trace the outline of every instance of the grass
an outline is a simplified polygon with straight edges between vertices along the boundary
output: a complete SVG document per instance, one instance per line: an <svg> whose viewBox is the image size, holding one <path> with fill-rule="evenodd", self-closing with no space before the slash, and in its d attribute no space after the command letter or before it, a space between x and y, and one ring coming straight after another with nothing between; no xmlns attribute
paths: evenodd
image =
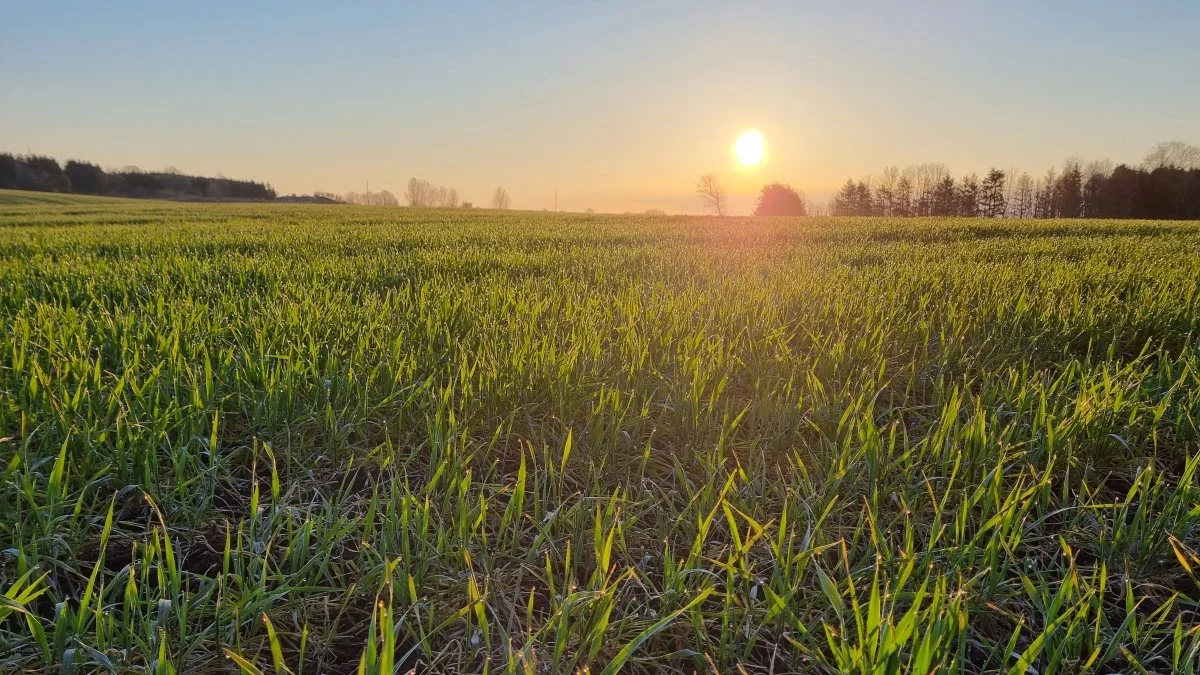
<svg viewBox="0 0 1200 675"><path fill-rule="evenodd" d="M58 205L62 206L79 205L102 205L115 206L119 204L136 205L138 201L129 199L103 196L40 192L0 189L0 207L23 205Z"/></svg>
<svg viewBox="0 0 1200 675"><path fill-rule="evenodd" d="M0 672L123 672L694 672L1197 672L1200 659L1200 224L1159 222L829 219L729 220L307 206L138 203L7 203L0 208Z"/></svg>

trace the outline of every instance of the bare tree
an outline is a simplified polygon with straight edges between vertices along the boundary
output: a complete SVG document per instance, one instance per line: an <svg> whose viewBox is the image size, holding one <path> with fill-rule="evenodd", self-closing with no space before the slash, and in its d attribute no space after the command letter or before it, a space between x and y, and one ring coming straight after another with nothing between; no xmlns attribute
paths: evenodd
<svg viewBox="0 0 1200 675"><path fill-rule="evenodd" d="M497 187L492 198L492 208L502 210L507 210L510 206L510 198L506 189L502 187Z"/></svg>
<svg viewBox="0 0 1200 675"><path fill-rule="evenodd" d="M876 208L882 216L891 216L896 215L896 192L900 177L900 170L895 166L886 166L878 177L872 181L874 185Z"/></svg>
<svg viewBox="0 0 1200 675"><path fill-rule="evenodd" d="M424 207L428 205L428 192L429 184L424 180L413 177L409 180L405 194L405 197L410 207Z"/></svg>
<svg viewBox="0 0 1200 675"><path fill-rule="evenodd" d="M1160 168L1173 168L1187 170L1200 169L1200 148L1178 141L1158 143L1144 159L1144 165L1147 170L1152 170Z"/></svg>
<svg viewBox="0 0 1200 675"><path fill-rule="evenodd" d="M696 185L696 191L705 209L714 212L719 217L724 216L727 209L728 195L716 175L711 173L702 175Z"/></svg>
<svg viewBox="0 0 1200 675"><path fill-rule="evenodd" d="M901 175L908 178L912 186L911 205L910 210L913 216L927 216L932 214L934 198L933 193L942 184L946 178L951 176L949 169L942 163L925 163L906 167Z"/></svg>
<svg viewBox="0 0 1200 675"><path fill-rule="evenodd" d="M1016 184L1019 173L1015 167L1010 167L1005 173L1008 179L1005 184L1004 197L1005 208L1001 216L1003 218L1009 218L1020 217L1014 215L1017 208L1016 201L1017 188Z"/></svg>
<svg viewBox="0 0 1200 675"><path fill-rule="evenodd" d="M892 208L892 216L906 217L914 215L912 211L912 198L913 186L907 176L901 176L896 185L893 197Z"/></svg>
<svg viewBox="0 0 1200 675"><path fill-rule="evenodd" d="M1053 218L1057 216L1056 186L1059 180L1056 172L1056 168L1052 166L1048 170L1046 174L1037 184L1035 192L1034 218Z"/></svg>
<svg viewBox="0 0 1200 675"><path fill-rule="evenodd" d="M1085 179L1095 176L1099 176L1103 178L1107 178L1114 172L1114 164L1112 160L1107 158L1102 160L1093 160L1088 162L1083 169L1083 174Z"/></svg>
<svg viewBox="0 0 1200 675"><path fill-rule="evenodd" d="M383 190L379 192L369 192L362 193L348 192L341 196L335 195L323 195L319 194L315 196L325 196L339 202L350 204L380 206L398 206L399 203L396 197L388 190Z"/></svg>
<svg viewBox="0 0 1200 675"><path fill-rule="evenodd" d="M459 206L460 200L456 189L432 184L428 181L414 177L409 180L405 193L405 198L410 207L428 207L455 208Z"/></svg>
<svg viewBox="0 0 1200 675"><path fill-rule="evenodd" d="M1009 200L1009 213L1012 218L1031 218L1035 217L1036 189L1035 182L1027 172L1022 172L1012 183L1014 187L1012 196Z"/></svg>

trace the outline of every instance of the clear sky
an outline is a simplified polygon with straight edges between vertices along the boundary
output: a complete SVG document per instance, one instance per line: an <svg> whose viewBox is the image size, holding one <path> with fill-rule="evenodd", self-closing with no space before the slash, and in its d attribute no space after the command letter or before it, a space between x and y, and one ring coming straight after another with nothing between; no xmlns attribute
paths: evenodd
<svg viewBox="0 0 1200 675"><path fill-rule="evenodd" d="M824 2L737 3L677 2L318 3L314 2L39 2L0 0L0 151L35 152L117 166L133 165L268 181L282 193L389 189L400 196L411 175L457 188L462 197L482 205L497 184L508 187L515 208L550 208L557 188L561 209L699 211L692 189L701 172L717 172L733 192L735 211L746 212L759 185L780 179L823 200L847 178L876 173L883 165L941 161L958 173L1019 166L1039 175L1068 156L1136 163L1159 140L1200 143L1200 0ZM739 130L760 128L768 143L768 161L753 172L735 170L731 147Z"/></svg>

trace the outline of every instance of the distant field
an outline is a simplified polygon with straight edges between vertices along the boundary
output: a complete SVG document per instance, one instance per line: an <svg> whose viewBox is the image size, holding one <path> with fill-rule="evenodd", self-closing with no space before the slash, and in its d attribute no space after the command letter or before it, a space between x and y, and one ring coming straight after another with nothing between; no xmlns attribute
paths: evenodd
<svg viewBox="0 0 1200 675"><path fill-rule="evenodd" d="M60 204L0 191L0 593L0 672L306 672L618 672L1197 672L1200 640L1200 223L1157 222L832 219L751 220L276 205L218 205L66 198Z"/></svg>
<svg viewBox="0 0 1200 675"><path fill-rule="evenodd" d="M114 205L120 203L130 204L137 203L133 200L120 198L85 195L9 190L0 190L0 206L24 205L78 205L99 204Z"/></svg>

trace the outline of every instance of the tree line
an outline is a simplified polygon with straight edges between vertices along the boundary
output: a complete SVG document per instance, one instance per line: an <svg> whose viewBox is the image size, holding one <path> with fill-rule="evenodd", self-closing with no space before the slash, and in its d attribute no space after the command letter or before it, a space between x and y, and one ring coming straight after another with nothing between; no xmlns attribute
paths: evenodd
<svg viewBox="0 0 1200 675"><path fill-rule="evenodd" d="M71 159L61 166L55 158L35 154L19 155L0 153L0 189L15 189L36 191L129 197L173 199L267 200L276 198L276 192L270 185L254 181L186 175L173 169L158 171L144 171L132 166L117 170L106 170L93 163Z"/></svg>
<svg viewBox="0 0 1200 675"><path fill-rule="evenodd" d="M62 165L53 157L31 154L0 153L0 189L8 189L143 198L235 200L275 200L277 193L269 184L223 177L208 177L188 175L171 168L160 171L145 171L133 166L107 170L94 163L72 159ZM472 203L461 200L455 188L438 185L415 177L409 180L404 197L409 207L452 208L472 208ZM290 196L286 199L380 206L400 206L400 200L388 190L348 193L315 192L311 197ZM492 208L505 209L510 208L510 196L505 188L497 187L491 202Z"/></svg>
<svg viewBox="0 0 1200 675"><path fill-rule="evenodd" d="M408 206L416 208L475 208L472 202L460 200L458 193L455 188L437 185L426 180L413 177L408 182L404 197ZM362 193L350 192L339 194L327 192L317 192L312 196L319 200L348 204L378 206L400 206L399 200L388 189L377 192L366 191ZM506 189L502 187L497 187L492 198L491 207L495 209L508 209L510 205L510 198Z"/></svg>
<svg viewBox="0 0 1200 675"><path fill-rule="evenodd" d="M1200 149L1180 142L1160 143L1146 156L1141 166L1116 165L1106 160L1085 163L1077 158L1068 158L1060 168L1051 167L1045 175L1035 179L1027 173L992 168L982 177L972 173L955 179L944 165L937 163L915 165L904 168L886 167L880 174L857 181L847 180L829 205L832 215L907 217L946 216L1030 218L1200 219Z"/></svg>
<svg viewBox="0 0 1200 675"><path fill-rule="evenodd" d="M436 185L426 180L413 177L408 182L405 197L410 207L456 208L460 205L457 189L444 186Z"/></svg>
<svg viewBox="0 0 1200 675"><path fill-rule="evenodd" d="M393 193L387 190L376 192L368 191L362 193L350 192L341 195L327 192L315 192L313 196L323 200L346 204L378 206L398 206L399 202Z"/></svg>
<svg viewBox="0 0 1200 675"><path fill-rule="evenodd" d="M927 163L900 168L886 166L880 174L856 181L849 178L827 206L809 206L803 192L781 182L763 186L752 215L823 215L905 217L957 216L999 218L1051 218L1200 219L1200 148L1176 141L1157 144L1139 166L1115 165L1109 160L1085 162L1077 158L1068 158L1061 168L1051 167L1046 174L1036 179L1026 172L993 168L981 177L974 173L955 178L943 163ZM701 177L694 188L705 210L718 216L728 215L728 194L720 180L710 172Z"/></svg>

